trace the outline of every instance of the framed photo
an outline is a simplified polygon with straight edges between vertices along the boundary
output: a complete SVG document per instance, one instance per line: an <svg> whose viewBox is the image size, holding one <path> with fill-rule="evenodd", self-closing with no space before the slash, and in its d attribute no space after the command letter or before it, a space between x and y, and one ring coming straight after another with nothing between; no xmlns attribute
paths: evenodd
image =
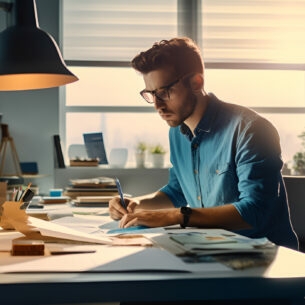
<svg viewBox="0 0 305 305"><path fill-rule="evenodd" d="M103 133L101 132L97 132L95 133L84 133L83 136L86 149L88 157L91 158L98 158L99 160L99 164L108 164L108 161L105 149L103 137Z"/></svg>

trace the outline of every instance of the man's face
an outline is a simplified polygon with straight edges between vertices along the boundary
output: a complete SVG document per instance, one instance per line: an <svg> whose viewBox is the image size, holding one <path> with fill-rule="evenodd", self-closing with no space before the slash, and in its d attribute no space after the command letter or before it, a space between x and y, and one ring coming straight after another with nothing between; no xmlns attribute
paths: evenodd
<svg viewBox="0 0 305 305"><path fill-rule="evenodd" d="M192 115L195 109L197 102L196 96L192 92L189 86L185 86L182 81L178 81L172 86L168 90L169 94L169 98L165 100L158 99L155 95L154 98L154 106L163 120L165 120L169 126L176 127L182 123ZM143 75L144 80L146 88L145 89L149 91L153 91L157 89L166 87L170 84L176 81L179 78L171 71L167 69L161 69L159 70L155 70Z"/></svg>

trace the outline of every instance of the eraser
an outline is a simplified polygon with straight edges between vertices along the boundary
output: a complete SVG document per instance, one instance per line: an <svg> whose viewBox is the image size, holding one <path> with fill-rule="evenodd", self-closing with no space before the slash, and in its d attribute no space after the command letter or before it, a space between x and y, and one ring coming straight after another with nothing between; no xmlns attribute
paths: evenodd
<svg viewBox="0 0 305 305"><path fill-rule="evenodd" d="M58 197L62 196L63 189L50 189L49 193L50 197Z"/></svg>
<svg viewBox="0 0 305 305"><path fill-rule="evenodd" d="M39 240L26 240L18 239L12 241L12 249L11 254L14 255L30 255L28 256L35 255L44 255L45 246L43 241Z"/></svg>

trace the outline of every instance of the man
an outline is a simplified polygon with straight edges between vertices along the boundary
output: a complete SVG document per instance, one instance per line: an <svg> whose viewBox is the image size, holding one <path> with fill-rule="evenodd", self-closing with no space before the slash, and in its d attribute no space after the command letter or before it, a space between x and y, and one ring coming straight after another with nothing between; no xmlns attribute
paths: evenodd
<svg viewBox="0 0 305 305"><path fill-rule="evenodd" d="M142 74L146 88L140 93L147 102L153 104L160 116L170 127L169 137L170 143L170 158L172 165L170 169L168 184L155 193L136 198L126 198L127 210L121 206L119 198L112 199L109 203L109 210L112 218L120 221L120 227L139 225L155 227L179 224L183 227L222 228L255 238L266 237L276 244L298 249L298 241L291 224L285 189L281 173L282 163L279 135L271 123L250 109L241 106L220 101L215 95L206 93L204 89L204 65L198 48L192 40L187 38L176 38L155 43L150 49L137 55L132 61L133 68Z"/></svg>

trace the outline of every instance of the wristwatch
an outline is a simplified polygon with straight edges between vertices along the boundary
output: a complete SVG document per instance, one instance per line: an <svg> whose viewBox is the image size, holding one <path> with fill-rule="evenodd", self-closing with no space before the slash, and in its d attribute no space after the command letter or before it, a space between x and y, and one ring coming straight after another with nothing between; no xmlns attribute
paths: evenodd
<svg viewBox="0 0 305 305"><path fill-rule="evenodd" d="M184 223L180 224L181 228L186 228L188 225L190 216L192 213L192 209L188 207L184 207L184 206L180 208L180 212L183 216L183 222Z"/></svg>

